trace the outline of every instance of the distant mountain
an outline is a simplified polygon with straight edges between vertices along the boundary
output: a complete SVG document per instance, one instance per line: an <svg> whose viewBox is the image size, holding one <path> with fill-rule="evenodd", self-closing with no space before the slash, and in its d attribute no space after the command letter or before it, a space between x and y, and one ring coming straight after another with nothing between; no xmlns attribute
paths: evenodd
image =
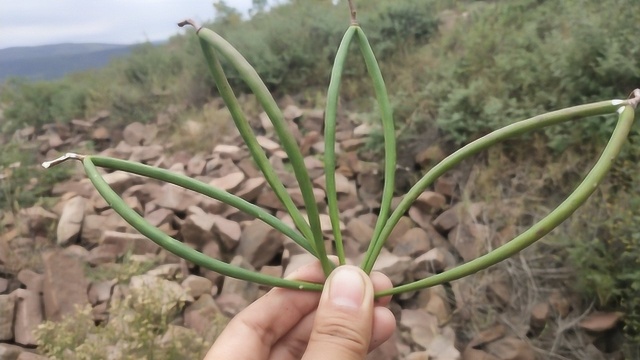
<svg viewBox="0 0 640 360"><path fill-rule="evenodd" d="M16 47L0 49L0 83L11 77L22 77L31 80L50 80L62 77L69 73L104 67L114 58L128 55L135 45L93 44L78 44L66 43L62 44L27 47Z"/></svg>

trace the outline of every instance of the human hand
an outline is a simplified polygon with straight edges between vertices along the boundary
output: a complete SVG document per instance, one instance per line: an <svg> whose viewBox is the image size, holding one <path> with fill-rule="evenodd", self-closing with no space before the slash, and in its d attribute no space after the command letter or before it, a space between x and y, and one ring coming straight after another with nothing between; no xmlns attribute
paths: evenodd
<svg viewBox="0 0 640 360"><path fill-rule="evenodd" d="M391 296L374 300L374 292L392 287L391 281L383 274L373 272L369 278L359 267L345 265L335 269L328 278L322 293L275 288L249 306L233 318L206 355L205 360L236 359L266 360L329 359L363 360L368 352L385 342L392 334L395 329L395 318L387 307ZM319 261L299 268L288 278L322 283L324 277Z"/></svg>

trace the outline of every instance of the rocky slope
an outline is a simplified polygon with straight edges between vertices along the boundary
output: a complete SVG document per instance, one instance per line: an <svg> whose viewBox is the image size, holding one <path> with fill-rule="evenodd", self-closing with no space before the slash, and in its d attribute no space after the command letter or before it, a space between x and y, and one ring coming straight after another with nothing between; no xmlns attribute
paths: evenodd
<svg viewBox="0 0 640 360"><path fill-rule="evenodd" d="M112 306L128 292L155 286L166 289L184 304L172 325L206 337L222 317L231 317L268 290L263 287L227 278L179 259L137 233L100 197L79 169L77 176L50 189L58 203L47 209L38 206L2 214L3 233L0 238L0 359L38 359L34 330L45 320L60 320L73 315L76 307L90 306L96 323L107 323ZM514 288L520 285L495 277L479 288L470 278L395 297L391 305L400 325L394 337L370 355L369 359L535 359L539 354L526 336L543 331L552 316L568 316L571 301L559 294L523 310L524 327L513 327L500 321L492 321L482 328L468 328L468 310L480 297L505 313L514 306ZM209 256L280 277L313 259L296 244L262 223L220 202L160 182L120 172L104 173L104 178L133 209L163 231ZM153 124L131 123L122 130L108 128L108 113L104 112L94 118L53 125L39 131L27 127L13 136L49 159L90 140L102 154L149 164L186 174L261 206L288 223L292 222L256 167L239 136L228 136L224 143L212 144L210 152L194 154L172 147L157 136L167 125L165 113ZM454 175L439 179L430 190L424 192L396 226L374 268L387 274L396 285L441 272L470 260L507 241L513 229L493 229L487 222L487 205L460 201L460 180ZM358 264L372 234L381 193L382 169L377 163L362 160L358 154L372 128L343 115L337 128L338 152L337 187L346 252L350 261ZM323 170L322 111L289 105L283 112L300 146L313 181L327 246L331 248L331 230L326 212ZM301 193L264 114L254 121L258 140L297 206L303 207ZM591 314L576 322L575 328L597 333L616 327L618 314ZM149 269L132 276L129 281L119 281L116 275L97 278L89 274L117 274L124 260L154 265ZM428 147L415 158L415 168L425 168L444 157L439 147Z"/></svg>

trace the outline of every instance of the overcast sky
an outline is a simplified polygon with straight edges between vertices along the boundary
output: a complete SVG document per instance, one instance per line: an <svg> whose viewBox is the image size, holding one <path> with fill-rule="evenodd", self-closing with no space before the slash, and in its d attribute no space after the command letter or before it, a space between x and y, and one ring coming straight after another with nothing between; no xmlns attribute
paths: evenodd
<svg viewBox="0 0 640 360"><path fill-rule="evenodd" d="M139 42L164 40L178 32L177 22L190 17L199 22L212 19L214 15L213 0L43 0L0 0L0 48L19 46L30 46L71 42L76 43L97 43L130 44ZM251 6L252 0L227 0L227 4L246 12Z"/></svg>

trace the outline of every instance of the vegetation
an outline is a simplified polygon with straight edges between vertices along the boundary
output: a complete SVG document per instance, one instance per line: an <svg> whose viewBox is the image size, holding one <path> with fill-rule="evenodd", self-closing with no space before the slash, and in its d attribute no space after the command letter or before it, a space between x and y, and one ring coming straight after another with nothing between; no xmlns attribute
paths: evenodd
<svg viewBox="0 0 640 360"><path fill-rule="evenodd" d="M401 126L400 157L411 156L427 141L457 147L507 123L555 109L609 98L619 98L640 84L640 44L636 39L640 14L632 0L563 2L530 0L472 1L369 0L360 2L359 19L377 53L389 89L396 120ZM200 58L197 40L191 36L173 38L165 47L142 46L129 58L98 72L78 74L52 83L9 82L0 91L0 101L6 109L0 130L9 136L20 127L93 116L97 110L110 109L115 126L131 119L148 121L170 104L184 105L187 114L198 114L216 91ZM596 298L599 309L624 311L629 342L638 341L639 316L638 250L640 246L637 206L640 196L633 180L639 177L637 150L628 149L614 167L606 188L553 237L566 246L561 254L575 269L576 286L587 303ZM210 24L242 52L275 94L280 95L306 89L299 97L309 105L323 106L323 95L316 95L328 82L332 60L347 19L342 0L337 8L328 1L291 1L266 12L257 9L251 19L243 20L230 10ZM529 189L527 206L535 209L533 217L541 216L547 206L569 193L613 129L610 121L597 117L569 125L552 127L530 141L505 143L502 153L475 159L486 168L524 162L517 176L523 187ZM350 55L343 78L343 106L362 112L373 111L370 87L362 61ZM47 194L45 186L40 191L25 186L34 173L30 170L9 183L7 194L13 194L13 183L25 188L21 196L0 203L4 209L8 205L28 206ZM1 166L4 171L23 154L3 144ZM232 85L241 92L247 89L224 63ZM512 180L494 170L495 182L508 187ZM465 196L484 196L480 189ZM632 143L637 143L637 130L633 130ZM539 174L538 168L548 169L547 174ZM509 196L506 191L492 199ZM183 116L181 122L197 116Z"/></svg>

